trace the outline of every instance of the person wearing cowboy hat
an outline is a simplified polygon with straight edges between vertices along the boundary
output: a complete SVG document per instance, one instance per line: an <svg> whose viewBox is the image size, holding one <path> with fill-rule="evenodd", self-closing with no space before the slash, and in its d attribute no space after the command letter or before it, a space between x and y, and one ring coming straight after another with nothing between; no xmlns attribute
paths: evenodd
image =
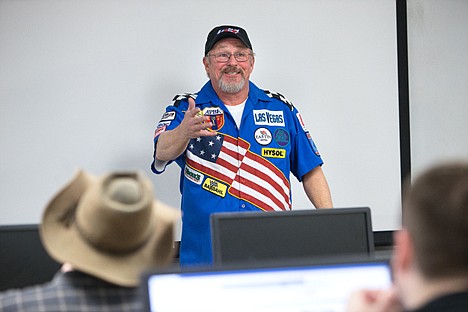
<svg viewBox="0 0 468 312"><path fill-rule="evenodd" d="M50 256L63 265L61 269L49 283L0 293L0 311L142 311L143 303L137 291L141 275L144 271L169 264L173 257L173 227L179 215L178 211L154 199L152 185L149 179L138 172L112 173L99 177L80 170L66 186L56 194L45 208L40 227L41 240Z"/></svg>

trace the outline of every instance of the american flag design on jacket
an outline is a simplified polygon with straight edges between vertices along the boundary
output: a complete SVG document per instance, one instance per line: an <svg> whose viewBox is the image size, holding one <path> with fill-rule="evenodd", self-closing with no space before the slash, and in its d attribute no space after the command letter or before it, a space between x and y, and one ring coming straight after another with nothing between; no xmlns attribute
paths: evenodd
<svg viewBox="0 0 468 312"><path fill-rule="evenodd" d="M193 168L225 183L229 186L228 192L233 196L249 202L261 209L267 211L279 211L291 209L290 189L290 183L283 173L270 162L264 158L254 153L249 150L250 144L246 141L242 139L229 136L218 132L217 136L211 137L202 137L191 139L188 146L186 156L188 165Z"/></svg>

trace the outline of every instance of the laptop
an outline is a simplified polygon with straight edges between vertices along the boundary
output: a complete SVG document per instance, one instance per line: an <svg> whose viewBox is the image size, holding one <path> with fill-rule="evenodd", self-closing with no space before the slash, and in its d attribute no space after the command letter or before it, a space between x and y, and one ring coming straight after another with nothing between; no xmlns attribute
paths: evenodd
<svg viewBox="0 0 468 312"><path fill-rule="evenodd" d="M263 212L219 213L212 214L210 218L213 258L215 265L224 265L232 263L284 259L295 259L303 257L321 257L344 255L359 255L365 258L374 258L374 243L371 219L371 213L369 207L352 207L346 208L298 210L279 212Z"/></svg>
<svg viewBox="0 0 468 312"><path fill-rule="evenodd" d="M284 262L276 265L268 265L260 266L257 262L249 267L244 266L227 268L194 269L182 271L152 272L145 274L142 279L145 311L158 312L221 312L236 312L241 311L272 312L287 311L285 312L324 311L330 312L339 311L344 311L350 295L353 291L365 288L374 289L387 289L392 285L391 272L388 260L378 260L339 262L330 261L323 263L310 260L293 263Z"/></svg>

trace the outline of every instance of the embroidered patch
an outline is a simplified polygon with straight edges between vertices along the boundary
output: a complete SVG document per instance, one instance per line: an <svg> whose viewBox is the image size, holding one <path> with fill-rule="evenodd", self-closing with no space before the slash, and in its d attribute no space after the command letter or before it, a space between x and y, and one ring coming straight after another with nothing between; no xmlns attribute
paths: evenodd
<svg viewBox="0 0 468 312"><path fill-rule="evenodd" d="M297 113L296 116L300 124L305 132L309 131L306 128L305 124L301 115L299 114L301 113Z"/></svg>
<svg viewBox="0 0 468 312"><path fill-rule="evenodd" d="M314 152L317 156L320 156L320 154L314 142L310 133L308 131L306 134L309 141Z"/></svg>
<svg viewBox="0 0 468 312"><path fill-rule="evenodd" d="M168 112L165 112L161 118L160 122L161 121L169 121L174 120L176 116L176 112L172 111Z"/></svg>
<svg viewBox="0 0 468 312"><path fill-rule="evenodd" d="M166 121L164 122L160 122L157 126L154 134L154 138L155 138L165 131L167 127L170 123L170 121Z"/></svg>
<svg viewBox="0 0 468 312"><path fill-rule="evenodd" d="M266 128L262 128L264 127L257 129L254 134L254 137L257 143L264 146L270 144L272 140L272 136L270 131Z"/></svg>
<svg viewBox="0 0 468 312"><path fill-rule="evenodd" d="M204 108L202 112L204 116L209 116L211 122L212 122L213 126L208 129L215 131L216 131L220 130L223 126L225 121L224 116L224 112L221 108L217 107L206 107L208 108Z"/></svg>
<svg viewBox="0 0 468 312"><path fill-rule="evenodd" d="M256 125L280 126L285 126L284 122L283 111L273 111L262 109L264 110L254 110L253 113L254 117L254 121Z"/></svg>
<svg viewBox="0 0 468 312"><path fill-rule="evenodd" d="M263 157L274 158L285 158L286 156L286 151L285 149L269 148L262 148L262 155Z"/></svg>
<svg viewBox="0 0 468 312"><path fill-rule="evenodd" d="M279 146L284 147L288 145L290 140L290 136L287 130L283 128L281 128L276 130L275 129L274 135L274 137L273 135L275 141Z"/></svg>
<svg viewBox="0 0 468 312"><path fill-rule="evenodd" d="M201 173L197 171L186 165L184 170L184 174L187 179L199 185L201 185L202 182L204 178L204 174Z"/></svg>
<svg viewBox="0 0 468 312"><path fill-rule="evenodd" d="M227 186L213 179L209 178L207 178L204 182L202 188L216 195L224 198L226 195Z"/></svg>

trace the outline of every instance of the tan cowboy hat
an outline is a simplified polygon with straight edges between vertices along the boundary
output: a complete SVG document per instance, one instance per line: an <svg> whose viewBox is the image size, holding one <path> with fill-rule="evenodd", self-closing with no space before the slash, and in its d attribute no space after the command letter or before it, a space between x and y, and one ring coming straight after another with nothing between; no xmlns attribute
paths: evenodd
<svg viewBox="0 0 468 312"><path fill-rule="evenodd" d="M179 211L154 200L152 183L139 172L113 173L101 177L97 177L80 170L68 184L54 196L44 211L40 232L42 241L49 254L60 263L69 263L76 269L115 284L129 287L133 287L139 284L141 274L148 269L168 264L173 256L173 229L175 220L179 217Z"/></svg>

